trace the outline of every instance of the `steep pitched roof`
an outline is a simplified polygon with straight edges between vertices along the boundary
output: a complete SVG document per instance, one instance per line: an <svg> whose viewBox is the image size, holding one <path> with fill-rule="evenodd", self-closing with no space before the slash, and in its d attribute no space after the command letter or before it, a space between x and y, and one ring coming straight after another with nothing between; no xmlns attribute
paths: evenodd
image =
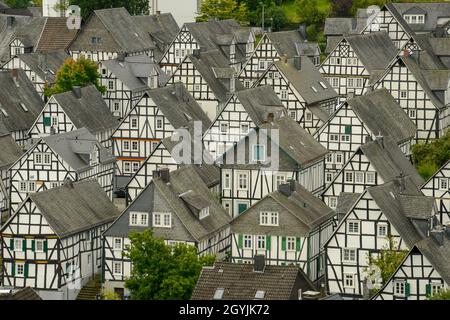
<svg viewBox="0 0 450 320"><path fill-rule="evenodd" d="M269 33L266 34L271 43L275 48L279 55L287 55L288 58L292 58L298 54L297 48L296 44L302 43L306 41L298 30L294 30L290 31L284 31Z"/></svg>
<svg viewBox="0 0 450 320"><path fill-rule="evenodd" d="M327 18L325 19L324 33L327 37L332 36L341 36L347 34L357 34L361 33L368 23L373 17L374 11L368 8L366 9L361 8L358 9L355 17L349 17Z"/></svg>
<svg viewBox="0 0 450 320"><path fill-rule="evenodd" d="M397 54L398 50L389 36L387 32L376 32L367 34L347 36L345 39L347 41L369 73L370 73L376 70L384 70L394 58Z"/></svg>
<svg viewBox="0 0 450 320"><path fill-rule="evenodd" d="M0 133L0 171L8 167L14 163L18 159L23 155L23 151L17 144L9 133L3 134Z"/></svg>
<svg viewBox="0 0 450 320"><path fill-rule="evenodd" d="M46 23L47 18L43 17L35 17L37 18L32 18L28 24L19 26L16 30L14 34L13 39L17 39L21 41L23 45L27 48L36 48L39 42L40 37Z"/></svg>
<svg viewBox="0 0 450 320"><path fill-rule="evenodd" d="M113 221L119 214L117 209L100 186L96 180L86 180L79 182L66 183L61 187L56 188L28 195L30 200L34 202L53 230L60 238L66 237Z"/></svg>
<svg viewBox="0 0 450 320"><path fill-rule="evenodd" d="M67 26L67 17L47 17L37 45L34 50L40 52L49 52L57 50L66 50L74 39L77 34L78 30L74 29L69 29Z"/></svg>
<svg viewBox="0 0 450 320"><path fill-rule="evenodd" d="M417 2L412 3L390 3L386 5L391 8L395 8L399 15L403 17L404 14L425 14L425 24L409 24L409 27L415 32L427 32L434 31L439 24L441 19L450 17L450 3L442 2L435 3L429 2Z"/></svg>
<svg viewBox="0 0 450 320"><path fill-rule="evenodd" d="M358 96L347 101L351 108L374 135L388 136L398 143L402 143L411 139L414 138L417 129L415 125L397 102L392 96L387 89L383 88L368 93L362 96Z"/></svg>
<svg viewBox="0 0 450 320"><path fill-rule="evenodd" d="M42 79L46 79L49 83L53 83L56 79L56 75L58 71L63 64L70 56L63 50L59 50L50 52L43 53L39 52L23 54L18 56L24 63L28 65L30 69L34 72Z"/></svg>
<svg viewBox="0 0 450 320"><path fill-rule="evenodd" d="M59 104L69 118L74 124L76 128L87 128L91 133L96 134L101 131L113 129L117 126L118 122L112 115L109 109L103 99L101 94L93 84L85 87L81 88L81 98L77 98L73 91L70 91L53 95L53 97Z"/></svg>
<svg viewBox="0 0 450 320"><path fill-rule="evenodd" d="M28 16L16 16L4 15L0 14L0 62L6 62L10 57L10 51L9 44L12 40L17 30L21 28L21 26L29 24L34 19ZM13 19L12 24L8 27L8 19Z"/></svg>
<svg viewBox="0 0 450 320"><path fill-rule="evenodd" d="M423 184L423 180L414 167L406 157L396 143L390 137L386 137L368 142L361 146L360 148L375 168L377 172L382 178L386 182L394 180L402 174L405 176L409 176L416 186L420 186Z"/></svg>
<svg viewBox="0 0 450 320"><path fill-rule="evenodd" d="M2 119L5 126L10 132L28 130L33 124L42 109L44 104L34 87L33 83L29 80L23 70L13 70L11 71L0 71L0 107L7 113L0 112L0 119ZM17 71L17 82L13 75ZM25 106L26 110L21 106L21 102Z"/></svg>
<svg viewBox="0 0 450 320"><path fill-rule="evenodd" d="M221 262L216 262L213 267L204 267L202 270L192 295L192 300L212 300L217 289L223 289L223 294L222 299L227 300L250 300L255 299L255 295L257 291L264 291L264 300L282 300L297 299L297 289L301 288L303 292L308 291L315 290L314 287L303 272L297 266L284 266L266 265L263 272L254 272L252 264L244 264Z"/></svg>

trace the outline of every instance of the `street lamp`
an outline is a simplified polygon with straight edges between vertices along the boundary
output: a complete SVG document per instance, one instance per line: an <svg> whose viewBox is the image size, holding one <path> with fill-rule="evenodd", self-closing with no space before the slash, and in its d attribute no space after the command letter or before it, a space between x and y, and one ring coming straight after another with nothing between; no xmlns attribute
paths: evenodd
<svg viewBox="0 0 450 320"><path fill-rule="evenodd" d="M265 5L263 2L259 2L259 3L262 7L262 29L264 33L264 17L265 19L264 15L264 11Z"/></svg>

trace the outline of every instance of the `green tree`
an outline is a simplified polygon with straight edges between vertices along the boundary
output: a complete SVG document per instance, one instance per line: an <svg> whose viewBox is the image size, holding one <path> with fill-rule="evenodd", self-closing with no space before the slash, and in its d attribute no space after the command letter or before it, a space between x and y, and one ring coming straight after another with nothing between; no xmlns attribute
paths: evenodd
<svg viewBox="0 0 450 320"><path fill-rule="evenodd" d="M429 300L450 300L450 289L445 289L447 290L441 290L437 293L433 294L430 298L429 296Z"/></svg>
<svg viewBox="0 0 450 320"><path fill-rule="evenodd" d="M326 15L319 10L318 0L295 0L295 2L297 13L300 18L300 23L304 23L308 26L311 25L315 25L318 27L324 23Z"/></svg>
<svg viewBox="0 0 450 320"><path fill-rule="evenodd" d="M78 5L81 9L81 14L83 19L87 19L91 15L94 10L125 7L131 15L149 14L148 0L92 0L69 0L70 5Z"/></svg>
<svg viewBox="0 0 450 320"><path fill-rule="evenodd" d="M98 90L102 93L106 93L106 88L100 84L99 79L98 67L96 63L82 56L76 61L71 58L67 59L57 72L55 84L51 87L47 86L44 89L44 94L48 97L54 94L70 91L75 86L83 87L87 85L95 85Z"/></svg>
<svg viewBox="0 0 450 320"><path fill-rule="evenodd" d="M199 22L207 21L211 19L225 20L226 19L234 19L241 24L248 24L248 12L247 7L244 3L240 4L234 0L202 0L199 11L197 19L198 23Z"/></svg>
<svg viewBox="0 0 450 320"><path fill-rule="evenodd" d="M130 233L130 238L131 244L128 250L125 254L131 261L133 266L130 278L125 281L125 287L129 289L134 300L168 300L172 299L183 300L190 299L201 270L203 266L212 265L214 261L215 257L211 256L206 256L198 257L196 247L184 244L177 244L173 246L166 245L163 239L154 237L151 230L148 230L140 233Z"/></svg>
<svg viewBox="0 0 450 320"><path fill-rule="evenodd" d="M28 7L31 5L31 1L29 0L5 0L5 4L9 6L11 8L23 9Z"/></svg>

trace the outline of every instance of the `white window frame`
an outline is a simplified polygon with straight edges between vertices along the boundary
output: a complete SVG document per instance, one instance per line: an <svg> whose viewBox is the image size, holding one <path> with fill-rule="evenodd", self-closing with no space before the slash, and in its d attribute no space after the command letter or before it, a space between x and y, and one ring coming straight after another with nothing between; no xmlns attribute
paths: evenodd
<svg viewBox="0 0 450 320"><path fill-rule="evenodd" d="M236 181L237 185L237 190L244 191L248 191L249 185L249 173L245 171L238 171L237 173L237 177ZM241 184L241 175L245 176L245 187L242 187Z"/></svg>
<svg viewBox="0 0 450 320"><path fill-rule="evenodd" d="M361 231L361 225L360 221L356 220L347 220L346 223L347 230L347 234L355 235L357 234L359 235ZM355 225L357 230L355 232Z"/></svg>
<svg viewBox="0 0 450 320"><path fill-rule="evenodd" d="M328 206L333 209L336 209L338 201L338 198L336 197L329 197L328 200Z"/></svg>
<svg viewBox="0 0 450 320"><path fill-rule="evenodd" d="M255 144L253 145L252 146L252 157L253 161L257 161L264 162L266 159L266 146L261 144ZM256 159L256 155L257 153L255 152L257 148L262 148L262 159Z"/></svg>
<svg viewBox="0 0 450 320"><path fill-rule="evenodd" d="M266 250L266 235L257 235L256 242L256 250ZM260 244L263 244L261 247Z"/></svg>
<svg viewBox="0 0 450 320"><path fill-rule="evenodd" d="M113 274L116 275L122 275L122 264L121 262L113 261ZM119 266L119 272L115 271L117 270L116 266Z"/></svg>
<svg viewBox="0 0 450 320"><path fill-rule="evenodd" d="M163 228L170 228L172 227L171 218L171 213L157 212L153 212L152 226L154 227ZM156 216L159 216L159 223L156 223ZM166 221L166 218L168 217L169 222L167 225Z"/></svg>
<svg viewBox="0 0 450 320"><path fill-rule="evenodd" d="M296 251L296 237L286 237L286 251L287 251L291 252Z"/></svg>
<svg viewBox="0 0 450 320"><path fill-rule="evenodd" d="M156 117L155 121L155 125L156 129L163 129L164 127L164 118L160 116L159 116L157 117Z"/></svg>
<svg viewBox="0 0 450 320"><path fill-rule="evenodd" d="M250 129L250 128L249 124L241 124L240 127L240 133L243 134L248 134Z"/></svg>
<svg viewBox="0 0 450 320"><path fill-rule="evenodd" d="M446 191L450 190L449 189L449 181L448 181L449 179L444 177L440 177L442 178L439 178L439 190Z"/></svg>
<svg viewBox="0 0 450 320"><path fill-rule="evenodd" d="M35 250L33 250L37 253L43 253L44 251L44 240L40 239L36 239L38 240L35 240Z"/></svg>
<svg viewBox="0 0 450 320"><path fill-rule="evenodd" d="M24 277L25 275L25 263L16 263L15 265L16 271L15 269L16 273L15 272L16 276L20 277ZM21 272L18 271L21 270Z"/></svg>
<svg viewBox="0 0 450 320"><path fill-rule="evenodd" d="M355 287L355 274L345 273L343 275L343 287L345 288L354 289ZM350 279L346 277L351 277L351 285L347 284L347 280Z"/></svg>
<svg viewBox="0 0 450 320"><path fill-rule="evenodd" d="M394 280L393 283L393 292L394 296L399 297L405 297L406 291L406 281L404 280Z"/></svg>
<svg viewBox="0 0 450 320"><path fill-rule="evenodd" d="M116 238L118 237L114 238L113 239L113 251L122 251L123 249L123 239L121 238ZM119 246L118 244L119 242Z"/></svg>
<svg viewBox="0 0 450 320"><path fill-rule="evenodd" d="M15 238L14 241L14 252L23 252L22 248L23 244L23 240L25 239L21 239Z"/></svg>
<svg viewBox="0 0 450 320"><path fill-rule="evenodd" d="M347 183L354 183L355 179L354 178L354 172L352 171L344 171L344 182Z"/></svg>
<svg viewBox="0 0 450 320"><path fill-rule="evenodd" d="M376 182L376 177L375 172L366 172L366 184L370 185L374 185Z"/></svg>
<svg viewBox="0 0 450 320"><path fill-rule="evenodd" d="M357 250L354 248L342 248L342 261L345 263L356 263L357 261ZM350 258L354 257L353 258L353 259Z"/></svg>
<svg viewBox="0 0 450 320"><path fill-rule="evenodd" d="M130 128L133 129L138 129L139 127L139 121L138 116L130 116Z"/></svg>
<svg viewBox="0 0 450 320"><path fill-rule="evenodd" d="M388 224L386 223L377 223L377 237L382 238L384 238L388 236ZM385 230L385 234L383 234L380 232L383 228Z"/></svg>
<svg viewBox="0 0 450 320"><path fill-rule="evenodd" d="M253 249L253 237L252 235L244 234L243 237L243 249Z"/></svg>

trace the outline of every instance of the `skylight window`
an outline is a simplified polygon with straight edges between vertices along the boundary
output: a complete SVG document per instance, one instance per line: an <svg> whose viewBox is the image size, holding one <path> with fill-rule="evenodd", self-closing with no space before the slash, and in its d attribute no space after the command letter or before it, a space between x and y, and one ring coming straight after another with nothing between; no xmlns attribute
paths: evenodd
<svg viewBox="0 0 450 320"><path fill-rule="evenodd" d="M311 88L316 94L318 92L316 88L313 86L311 86Z"/></svg>
<svg viewBox="0 0 450 320"><path fill-rule="evenodd" d="M320 82L318 83L320 84L322 88L326 89L328 87L324 84L326 83Z"/></svg>
<svg viewBox="0 0 450 320"><path fill-rule="evenodd" d="M26 107L24 103L21 102L20 105L22 109L26 112L28 112L29 111L27 107Z"/></svg>
<svg viewBox="0 0 450 320"><path fill-rule="evenodd" d="M255 299L264 299L265 295L265 291L259 290L258 290L255 295Z"/></svg>
<svg viewBox="0 0 450 320"><path fill-rule="evenodd" d="M213 299L215 300L219 300L223 298L224 290L223 288L219 288L215 291Z"/></svg>
<svg viewBox="0 0 450 320"><path fill-rule="evenodd" d="M0 110L5 117L8 117L8 114L4 108L0 108Z"/></svg>

